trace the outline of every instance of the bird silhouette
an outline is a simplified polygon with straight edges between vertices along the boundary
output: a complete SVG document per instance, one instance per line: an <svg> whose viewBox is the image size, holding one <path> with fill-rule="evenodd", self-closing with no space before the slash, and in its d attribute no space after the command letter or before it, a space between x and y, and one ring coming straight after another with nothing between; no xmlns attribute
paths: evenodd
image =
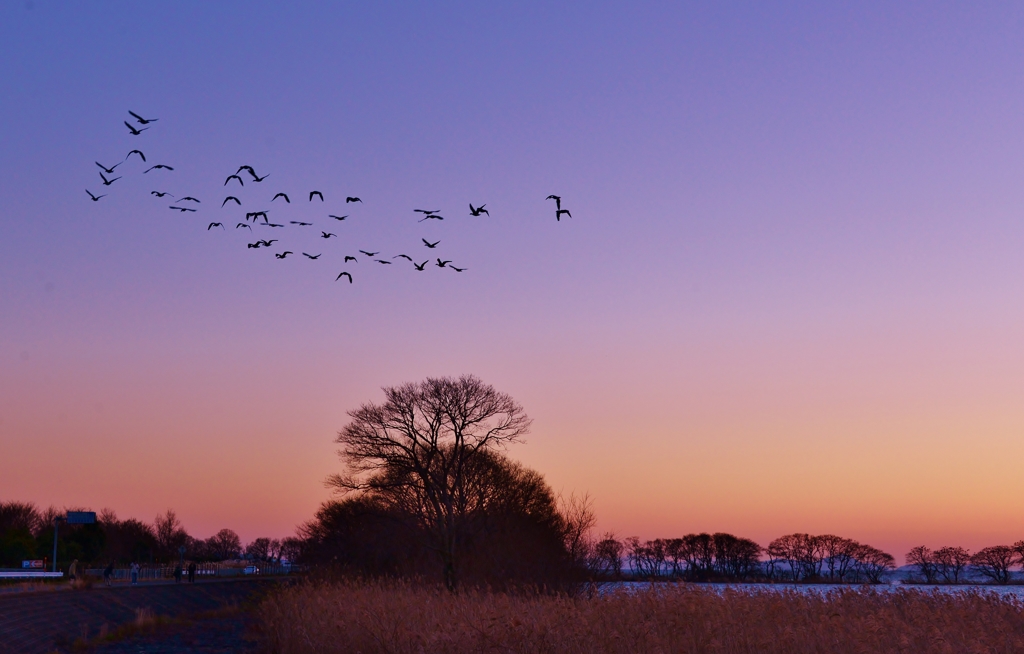
<svg viewBox="0 0 1024 654"><path fill-rule="evenodd" d="M343 277L348 277L348 278L350 285L353 281L353 279L350 273L346 272L342 272L337 276L336 281L340 280Z"/></svg>
<svg viewBox="0 0 1024 654"><path fill-rule="evenodd" d="M371 252L360 250L359 250L361 253L369 257L373 257L380 253L378 252Z"/></svg>
<svg viewBox="0 0 1024 654"><path fill-rule="evenodd" d="M432 249L436 248L440 241L439 241L432 243L429 242L425 239L421 239L427 248Z"/></svg>
<svg viewBox="0 0 1024 654"><path fill-rule="evenodd" d="M410 261L411 262L413 261L412 258L407 255L403 254L402 254L392 257L395 258L404 258Z"/></svg>
<svg viewBox="0 0 1024 654"><path fill-rule="evenodd" d="M170 195L168 192L165 192L151 191L151 195L153 195L159 198Z"/></svg>
<svg viewBox="0 0 1024 654"><path fill-rule="evenodd" d="M222 223L218 222L211 222L208 226L208 232L212 227L216 226L220 226L222 229L226 229Z"/></svg>
<svg viewBox="0 0 1024 654"><path fill-rule="evenodd" d="M254 221L260 217L262 217L266 223L268 221L267 212L265 211L261 211L257 212L250 212L246 214L246 220L253 219Z"/></svg>
<svg viewBox="0 0 1024 654"><path fill-rule="evenodd" d="M285 226L282 224L278 224L266 222L265 221L264 225L270 227L274 227L279 228Z"/></svg>
<svg viewBox="0 0 1024 654"><path fill-rule="evenodd" d="M101 168L106 174L113 174L114 170L124 162L120 162L109 168L101 164L98 161L94 163Z"/></svg>
<svg viewBox="0 0 1024 654"><path fill-rule="evenodd" d="M439 210L430 210L414 209L414 212L417 212L422 213L428 215L435 214L439 212Z"/></svg>
<svg viewBox="0 0 1024 654"><path fill-rule="evenodd" d="M553 199L556 201L556 211L561 209L560 208L561 196L553 195L554 194L547 196L546 200Z"/></svg>
<svg viewBox="0 0 1024 654"><path fill-rule="evenodd" d="M445 219L441 216L437 214L426 214L423 218L418 221L418 222L422 222L429 219L443 220Z"/></svg>
<svg viewBox="0 0 1024 654"><path fill-rule="evenodd" d="M196 212L196 209L188 208L184 207L170 206L169 208L173 210L178 210L181 212Z"/></svg>
<svg viewBox="0 0 1024 654"><path fill-rule="evenodd" d="M335 219L339 221L341 221L345 220L348 216L348 215L343 216L329 215L329 217Z"/></svg>
<svg viewBox="0 0 1024 654"><path fill-rule="evenodd" d="M313 200L314 195L319 196L322 202L324 201L323 194L319 191L314 191L316 190L309 192L309 201Z"/></svg>
<svg viewBox="0 0 1024 654"><path fill-rule="evenodd" d="M257 182L261 182L269 176L269 174L262 176L264 177L259 177L254 173L252 173L253 181L259 183Z"/></svg>
<svg viewBox="0 0 1024 654"><path fill-rule="evenodd" d="M126 121L124 123L130 131L131 135L135 136L139 135L144 131L148 130L150 128L145 128L139 129L135 127Z"/></svg>
<svg viewBox="0 0 1024 654"><path fill-rule="evenodd" d="M571 218L571 213L567 210L562 210L560 209L556 211L556 221L560 221L560 217L563 213L567 215Z"/></svg>
<svg viewBox="0 0 1024 654"><path fill-rule="evenodd" d="M105 194L104 194L97 196L93 194L87 189L86 188L86 192L94 202L99 200L100 198L105 197Z"/></svg>
<svg viewBox="0 0 1024 654"><path fill-rule="evenodd" d="M271 201L275 200L279 197L283 197L286 201L286 203L290 203L290 199L287 194L283 193L284 192L279 192L273 197Z"/></svg>
<svg viewBox="0 0 1024 654"><path fill-rule="evenodd" d="M179 201L192 201L198 203L202 203L197 199L196 198L189 196L185 196L187 197L179 198Z"/></svg>
<svg viewBox="0 0 1024 654"><path fill-rule="evenodd" d="M293 254L293 252L289 251L284 251L286 252L279 253L275 253L275 257L279 259L285 259L289 254Z"/></svg>
<svg viewBox="0 0 1024 654"><path fill-rule="evenodd" d="M393 263L392 262L387 260L383 260L377 259L376 262L383 264L391 265Z"/></svg>
<svg viewBox="0 0 1024 654"><path fill-rule="evenodd" d="M147 119L143 118L137 114L129 110L128 113L135 118L139 124L145 125L150 123L155 122L160 119Z"/></svg>
<svg viewBox="0 0 1024 654"><path fill-rule="evenodd" d="M245 223L237 223L236 225L236 229L241 227L248 228L252 232L251 227L249 224Z"/></svg>
<svg viewBox="0 0 1024 654"><path fill-rule="evenodd" d="M346 197L346 203L360 202L361 204L362 200L360 198L356 197L348 196L350 197Z"/></svg>
<svg viewBox="0 0 1024 654"><path fill-rule="evenodd" d="M358 261L356 257L348 255L346 255L343 262L353 261L358 263Z"/></svg>
<svg viewBox="0 0 1024 654"><path fill-rule="evenodd" d="M489 212L485 208L486 204L481 205L475 209L471 203L469 205L470 211L472 216L479 216L483 213L489 216Z"/></svg>
<svg viewBox="0 0 1024 654"><path fill-rule="evenodd" d="M172 171L175 169L173 167L161 164L157 164L144 171L144 174L156 169L164 169Z"/></svg>
<svg viewBox="0 0 1024 654"><path fill-rule="evenodd" d="M331 237L336 237L336 235L335 234L322 231L322 238L327 239Z"/></svg>
<svg viewBox="0 0 1024 654"><path fill-rule="evenodd" d="M129 152L125 158L125 162L133 154L137 154L141 158L143 162L146 162L146 158L143 152L139 150L135 149Z"/></svg>
<svg viewBox="0 0 1024 654"><path fill-rule="evenodd" d="M114 182L122 178L120 176L109 180L104 176L103 172L99 173L103 181L103 185L105 186L109 186Z"/></svg>
<svg viewBox="0 0 1024 654"><path fill-rule="evenodd" d="M442 261L440 258L437 258L437 262L436 264L437 266L442 268L446 266L446 264L448 264L452 262L449 260Z"/></svg>
<svg viewBox="0 0 1024 654"><path fill-rule="evenodd" d="M429 259L419 264L415 264L414 262L414 268L419 271L423 271L425 267L426 264L429 263Z"/></svg>
<svg viewBox="0 0 1024 654"><path fill-rule="evenodd" d="M238 206L242 205L241 204L240 201L237 197L233 196L227 196L222 203L222 207L229 201L235 201Z"/></svg>
<svg viewBox="0 0 1024 654"><path fill-rule="evenodd" d="M224 187L225 186L229 183L231 179L236 179L242 187L243 185L244 187L244 183L241 177L236 174L234 174L227 177L224 183Z"/></svg>
<svg viewBox="0 0 1024 654"><path fill-rule="evenodd" d="M290 221L291 224L301 226L311 226L312 224L313 223L298 221Z"/></svg>
<svg viewBox="0 0 1024 654"><path fill-rule="evenodd" d="M244 170L249 172L250 175L254 177L257 176L252 166L246 165L241 165L236 172L236 174Z"/></svg>
<svg viewBox="0 0 1024 654"><path fill-rule="evenodd" d="M321 255L322 254L313 255L303 252L303 255L307 257L312 260L314 260L318 259Z"/></svg>
<svg viewBox="0 0 1024 654"><path fill-rule="evenodd" d="M460 272L460 273L466 270L466 268L458 268L454 266L447 266L450 268L456 271L456 272Z"/></svg>

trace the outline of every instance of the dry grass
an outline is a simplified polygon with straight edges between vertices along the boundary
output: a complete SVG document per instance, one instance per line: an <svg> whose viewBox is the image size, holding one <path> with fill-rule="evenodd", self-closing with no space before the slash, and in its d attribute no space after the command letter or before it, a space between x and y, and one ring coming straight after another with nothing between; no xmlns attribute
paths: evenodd
<svg viewBox="0 0 1024 654"><path fill-rule="evenodd" d="M319 652L403 653L436 652L610 653L727 652L773 653L922 652L1024 652L1024 605L1019 600L982 591L952 594L915 590L884 592L854 589L814 593L775 590L718 592L706 587L667 584L642 592L615 592L592 598L514 595L472 592L451 596L437 590L404 584L336 583L292 586L267 599L258 610L260 628L269 651L291 654Z"/></svg>

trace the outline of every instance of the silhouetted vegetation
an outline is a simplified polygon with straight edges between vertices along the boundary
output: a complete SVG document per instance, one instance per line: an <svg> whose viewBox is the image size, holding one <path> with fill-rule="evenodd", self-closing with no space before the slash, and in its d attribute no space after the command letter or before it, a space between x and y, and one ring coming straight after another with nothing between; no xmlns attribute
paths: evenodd
<svg viewBox="0 0 1024 654"><path fill-rule="evenodd" d="M934 551L924 546L914 547L906 556L907 564L913 566L918 575L917 581L928 584L937 583L955 584L963 582L968 575L997 584L1009 584L1012 576L1011 570L1015 565L1024 568L1024 541L1018 541L1013 546L1001 545L986 547L973 554L961 547L944 547Z"/></svg>
<svg viewBox="0 0 1024 654"><path fill-rule="evenodd" d="M278 560L289 549L297 556L293 538L289 543L265 538L256 540L244 549L237 534L228 528L207 539L197 539L187 533L172 510L160 515L150 524L131 518L121 521L113 510L106 509L98 513L96 524L60 524L58 529L57 560L62 564L76 559L82 564L168 563L178 561L180 556L193 561L220 561L245 557L258 561ZM52 558L54 519L65 515L68 510L86 510L79 507L59 509L53 506L41 511L34 504L21 502L0 502L0 567L20 567L23 560ZM184 556L178 550L184 546Z"/></svg>

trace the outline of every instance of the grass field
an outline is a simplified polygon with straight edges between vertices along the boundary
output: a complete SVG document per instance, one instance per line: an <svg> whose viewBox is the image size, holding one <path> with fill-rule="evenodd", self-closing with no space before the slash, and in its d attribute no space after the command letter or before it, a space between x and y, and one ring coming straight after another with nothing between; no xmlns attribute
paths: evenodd
<svg viewBox="0 0 1024 654"><path fill-rule="evenodd" d="M455 596L433 589L404 584L346 582L310 584L287 588L264 602L258 610L258 620L269 650L286 654L313 652L523 652L631 653L636 652L852 653L873 652L1024 652L1024 603L1014 597L999 596L982 590L951 594L912 589L880 593L867 589L843 589L820 594L768 589L761 591L717 591L707 587L667 584L639 592L613 592L589 598L542 595L514 595L468 591Z"/></svg>

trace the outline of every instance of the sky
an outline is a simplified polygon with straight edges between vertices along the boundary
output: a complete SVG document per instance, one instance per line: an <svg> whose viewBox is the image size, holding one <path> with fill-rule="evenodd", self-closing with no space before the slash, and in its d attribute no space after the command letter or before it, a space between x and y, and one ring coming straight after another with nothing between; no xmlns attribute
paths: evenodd
<svg viewBox="0 0 1024 654"><path fill-rule="evenodd" d="M531 434L508 454L541 471L557 493L590 493L602 532L649 538L725 530L765 544L786 532L838 533L901 555L914 545L979 547L1024 539L1024 501L1018 468L1024 455L1024 59L1020 58L1024 7L1014 3L536 3L58 3L38 1L0 4L0 499L103 509L147 520L172 507L193 536L234 528L244 539L287 536L331 496L323 480L340 469L334 438L360 403L382 401L381 387L446 375L474 374L520 401L534 421ZM267 209L285 228L234 228L246 211ZM94 161L111 167L134 147L146 152L114 169L123 178L105 188ZM452 260L464 273L430 264L419 273L397 254ZM136 137L123 125L130 110L157 121ZM197 197L186 214L150 191ZM221 184L243 164L269 179ZM446 220L418 222L416 208L439 209ZM256 238L280 238L273 248L244 248ZM379 251L394 264L376 264L357 250ZM555 221L554 193L573 216ZM469 216L469 204L485 203L491 215ZM230 192L244 205L218 206Z"/></svg>

